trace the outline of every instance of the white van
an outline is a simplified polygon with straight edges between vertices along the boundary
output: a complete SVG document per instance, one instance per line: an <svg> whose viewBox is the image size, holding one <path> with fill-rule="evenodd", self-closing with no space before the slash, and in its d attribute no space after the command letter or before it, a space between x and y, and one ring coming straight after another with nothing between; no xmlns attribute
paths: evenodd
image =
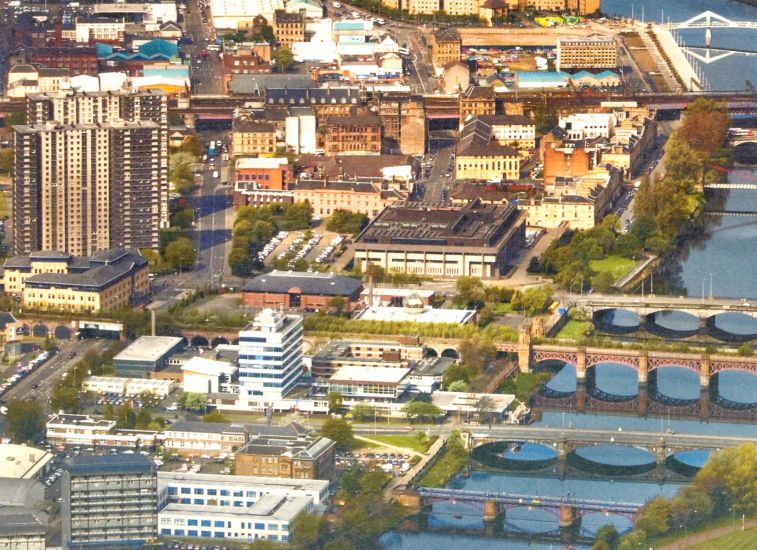
<svg viewBox="0 0 757 550"><path fill-rule="evenodd" d="M213 178L217 179L218 177L219 179L219 171L217 170L216 169L213 173Z"/></svg>

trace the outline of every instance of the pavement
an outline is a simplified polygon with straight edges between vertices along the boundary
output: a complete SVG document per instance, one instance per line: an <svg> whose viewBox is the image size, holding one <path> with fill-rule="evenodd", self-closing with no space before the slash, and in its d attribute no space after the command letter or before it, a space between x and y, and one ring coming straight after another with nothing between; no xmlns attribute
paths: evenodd
<svg viewBox="0 0 757 550"><path fill-rule="evenodd" d="M186 50L189 54L191 64L190 69L190 80L194 95L220 95L224 93L223 65L218 52L208 51L208 57L202 57L201 52L207 49L207 45L215 42L215 33L212 27L207 23L209 16L209 11L203 6L207 5L199 0L189 0L188 6L185 17L185 31L192 36L193 44L187 46Z"/></svg>

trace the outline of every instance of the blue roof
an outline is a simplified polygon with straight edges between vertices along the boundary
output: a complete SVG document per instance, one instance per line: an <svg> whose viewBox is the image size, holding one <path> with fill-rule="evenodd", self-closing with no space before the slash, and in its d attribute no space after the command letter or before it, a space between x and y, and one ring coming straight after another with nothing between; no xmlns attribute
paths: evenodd
<svg viewBox="0 0 757 550"><path fill-rule="evenodd" d="M334 26L335 30L339 31L344 30L365 30L365 23L361 21L337 21Z"/></svg>
<svg viewBox="0 0 757 550"><path fill-rule="evenodd" d="M564 81L570 77L570 74L563 71L556 72L552 71L537 71L535 72L517 72L516 75L520 81L539 82Z"/></svg>
<svg viewBox="0 0 757 550"><path fill-rule="evenodd" d="M601 72L596 75L597 78L605 78L612 77L619 78L618 74L614 72L609 70L604 70L606 71Z"/></svg>
<svg viewBox="0 0 757 550"><path fill-rule="evenodd" d="M97 51L98 57L108 60L133 60L156 61L169 61L178 57L179 51L176 41L168 41L157 38L138 46L138 53L125 51L114 52L113 47L106 44L97 44Z"/></svg>
<svg viewBox="0 0 757 550"><path fill-rule="evenodd" d="M157 38L143 44L138 47L138 50L140 54L150 57L154 57L156 55L163 55L169 57L169 58L178 57L179 51L177 44L173 41L167 41L163 39Z"/></svg>
<svg viewBox="0 0 757 550"><path fill-rule="evenodd" d="M189 69L188 65L178 64L177 64L162 68L156 68L149 66L145 66L143 70L143 76L147 77L152 76L158 76L170 78L189 78Z"/></svg>
<svg viewBox="0 0 757 550"><path fill-rule="evenodd" d="M111 44L96 43L96 51L99 58L103 58L108 56L113 53L113 48Z"/></svg>

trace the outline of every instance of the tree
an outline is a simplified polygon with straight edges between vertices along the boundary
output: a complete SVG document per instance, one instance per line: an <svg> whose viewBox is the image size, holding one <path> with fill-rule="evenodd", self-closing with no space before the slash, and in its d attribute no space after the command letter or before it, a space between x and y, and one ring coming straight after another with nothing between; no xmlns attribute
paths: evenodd
<svg viewBox="0 0 757 550"><path fill-rule="evenodd" d="M212 423L228 423L230 419L226 415L218 411L212 411L203 415L202 420L203 422Z"/></svg>
<svg viewBox="0 0 757 550"><path fill-rule="evenodd" d="M643 509L635 524L636 527L643 530L649 536L655 537L666 534L670 528L669 522L670 518L670 504L661 497L657 497L648 504Z"/></svg>
<svg viewBox="0 0 757 550"><path fill-rule="evenodd" d="M478 325L481 327L485 327L493 320L495 315L494 310L490 304L486 304L479 310L478 315Z"/></svg>
<svg viewBox="0 0 757 550"><path fill-rule="evenodd" d="M345 420L332 417L330 417L322 424L320 432L323 436L336 442L337 451L348 451L354 446L354 439L351 424Z"/></svg>
<svg viewBox="0 0 757 550"><path fill-rule="evenodd" d="M290 546L293 550L317 550L322 547L329 534L328 523L323 516L309 513L302 513L294 519L290 528L291 537Z"/></svg>
<svg viewBox="0 0 757 550"><path fill-rule="evenodd" d="M738 447L725 449L711 455L705 464L696 475L694 484L712 498L713 508L716 513L724 513L730 508L739 513L750 515L757 513L757 475L757 444L745 444Z"/></svg>
<svg viewBox="0 0 757 550"><path fill-rule="evenodd" d="M489 340L484 340L476 336L474 338L463 340L458 346L459 360L462 365L477 370L483 368L494 360L497 354L497 347Z"/></svg>
<svg viewBox="0 0 757 550"><path fill-rule="evenodd" d="M493 414L495 405L491 397L487 396L484 396L479 399L477 404L476 409L478 416L481 421L486 421L490 419Z"/></svg>
<svg viewBox="0 0 757 550"><path fill-rule="evenodd" d="M532 316L536 314L545 312L552 301L552 288L547 286L526 289L524 292L516 292L511 301L512 307L517 310L522 311L528 316Z"/></svg>
<svg viewBox="0 0 757 550"><path fill-rule="evenodd" d="M179 148L180 151L188 153L195 157L195 159L202 157L204 148L202 141L198 135L192 135L187 137Z"/></svg>
<svg viewBox="0 0 757 550"><path fill-rule="evenodd" d="M592 279L592 288L596 291L602 293L606 293L610 291L613 287L614 279L611 273L606 271L598 274Z"/></svg>
<svg viewBox="0 0 757 550"><path fill-rule="evenodd" d="M277 48L274 54L274 59L279 72L286 72L293 65L295 61L293 52L289 47L281 46Z"/></svg>
<svg viewBox="0 0 757 550"><path fill-rule="evenodd" d="M368 217L362 213L355 213L343 210L335 210L333 214L327 219L326 225L326 229L333 232L354 235L360 232L368 224Z"/></svg>
<svg viewBox="0 0 757 550"><path fill-rule="evenodd" d="M664 165L666 172L666 178L676 182L677 187L686 191L691 191L698 178L702 163L702 159L682 136L677 132L673 132L670 137L665 147Z"/></svg>
<svg viewBox="0 0 757 550"><path fill-rule="evenodd" d="M183 208L174 213L171 217L171 221L170 223L172 227L178 227L182 229L189 229L192 227L194 220L194 213L192 209L187 208Z"/></svg>
<svg viewBox="0 0 757 550"><path fill-rule="evenodd" d="M612 550L610 546L603 540L598 540L592 545L591 550Z"/></svg>
<svg viewBox="0 0 757 550"><path fill-rule="evenodd" d="M184 409L192 411L200 411L205 409L207 402L207 396L200 393L189 392L181 395L178 400L178 404Z"/></svg>
<svg viewBox="0 0 757 550"><path fill-rule="evenodd" d="M558 122L557 113L553 107L547 106L539 106L534 109L535 130L542 135L547 133L557 126Z"/></svg>
<svg viewBox="0 0 757 550"><path fill-rule="evenodd" d="M359 421L363 421L375 418L376 410L373 406L363 403L358 403L350 409L355 420Z"/></svg>
<svg viewBox="0 0 757 550"><path fill-rule="evenodd" d="M464 276L456 279L456 294L453 299L453 303L456 307L467 308L478 308L483 306L486 299L485 289L482 280L476 277Z"/></svg>
<svg viewBox="0 0 757 550"><path fill-rule="evenodd" d="M40 404L33 400L23 400L15 399L8 402L7 407L7 412L8 432L13 435L13 440L18 443L33 440L44 430L44 421Z"/></svg>
<svg viewBox="0 0 757 550"><path fill-rule="evenodd" d="M646 539L648 535L641 529L635 529L632 532L622 537L617 550L638 550Z"/></svg>
<svg viewBox="0 0 757 550"><path fill-rule="evenodd" d="M12 174L14 168L14 164L15 156L13 148L5 148L0 151L0 171L8 174Z"/></svg>
<svg viewBox="0 0 757 550"><path fill-rule="evenodd" d="M196 255L192 240L187 237L180 237L169 244L166 248L164 256L167 264L176 269L186 269L192 266L196 259Z"/></svg>
<svg viewBox="0 0 757 550"><path fill-rule="evenodd" d="M346 299L342 296L334 296L328 300L327 305L330 311L333 309L336 314L340 315L344 312L346 305Z"/></svg>
<svg viewBox="0 0 757 550"><path fill-rule="evenodd" d="M596 533L596 538L598 542L604 542L608 550L616 550L620 541L620 537L618 532L614 525L608 524L599 528ZM595 550L594 546L591 550Z"/></svg>
<svg viewBox="0 0 757 550"><path fill-rule="evenodd" d="M708 156L721 147L726 137L731 122L726 105L722 102L700 97L688 106L684 112L683 120L678 131L683 139L695 150Z"/></svg>
<svg viewBox="0 0 757 550"><path fill-rule="evenodd" d="M27 121L26 111L14 111L7 114L5 118L5 126L8 127L18 125L26 125Z"/></svg>
<svg viewBox="0 0 757 550"><path fill-rule="evenodd" d="M193 165L195 161L195 157L191 154L186 152L179 152L169 155L169 180L174 186L179 193L188 194L194 186L194 178Z"/></svg>
<svg viewBox="0 0 757 550"><path fill-rule="evenodd" d="M79 412L81 407L77 389L63 384L58 384L53 390L51 397L51 409L55 411L64 411L68 413L75 413Z"/></svg>
<svg viewBox="0 0 757 550"><path fill-rule="evenodd" d="M340 412L343 408L343 396L338 392L329 392L328 396L329 408L329 413L336 413Z"/></svg>
<svg viewBox="0 0 757 550"><path fill-rule="evenodd" d="M443 410L431 403L413 401L413 402L408 403L402 407L402 412L411 420L416 419L423 421L433 420L444 415Z"/></svg>
<svg viewBox="0 0 757 550"><path fill-rule="evenodd" d="M447 391L452 392L464 392L468 391L469 387L467 383L463 380L456 380L447 386Z"/></svg>

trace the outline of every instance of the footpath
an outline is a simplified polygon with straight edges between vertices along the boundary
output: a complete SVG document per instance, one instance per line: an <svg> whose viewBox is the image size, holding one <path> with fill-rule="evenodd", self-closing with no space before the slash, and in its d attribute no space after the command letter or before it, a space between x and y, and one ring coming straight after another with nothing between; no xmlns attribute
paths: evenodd
<svg viewBox="0 0 757 550"><path fill-rule="evenodd" d="M735 524L727 525L698 533L661 547L656 550L686 550L691 548L698 544L710 541L742 530L742 525L740 521ZM748 529L757 528L757 518L744 522L743 529Z"/></svg>

